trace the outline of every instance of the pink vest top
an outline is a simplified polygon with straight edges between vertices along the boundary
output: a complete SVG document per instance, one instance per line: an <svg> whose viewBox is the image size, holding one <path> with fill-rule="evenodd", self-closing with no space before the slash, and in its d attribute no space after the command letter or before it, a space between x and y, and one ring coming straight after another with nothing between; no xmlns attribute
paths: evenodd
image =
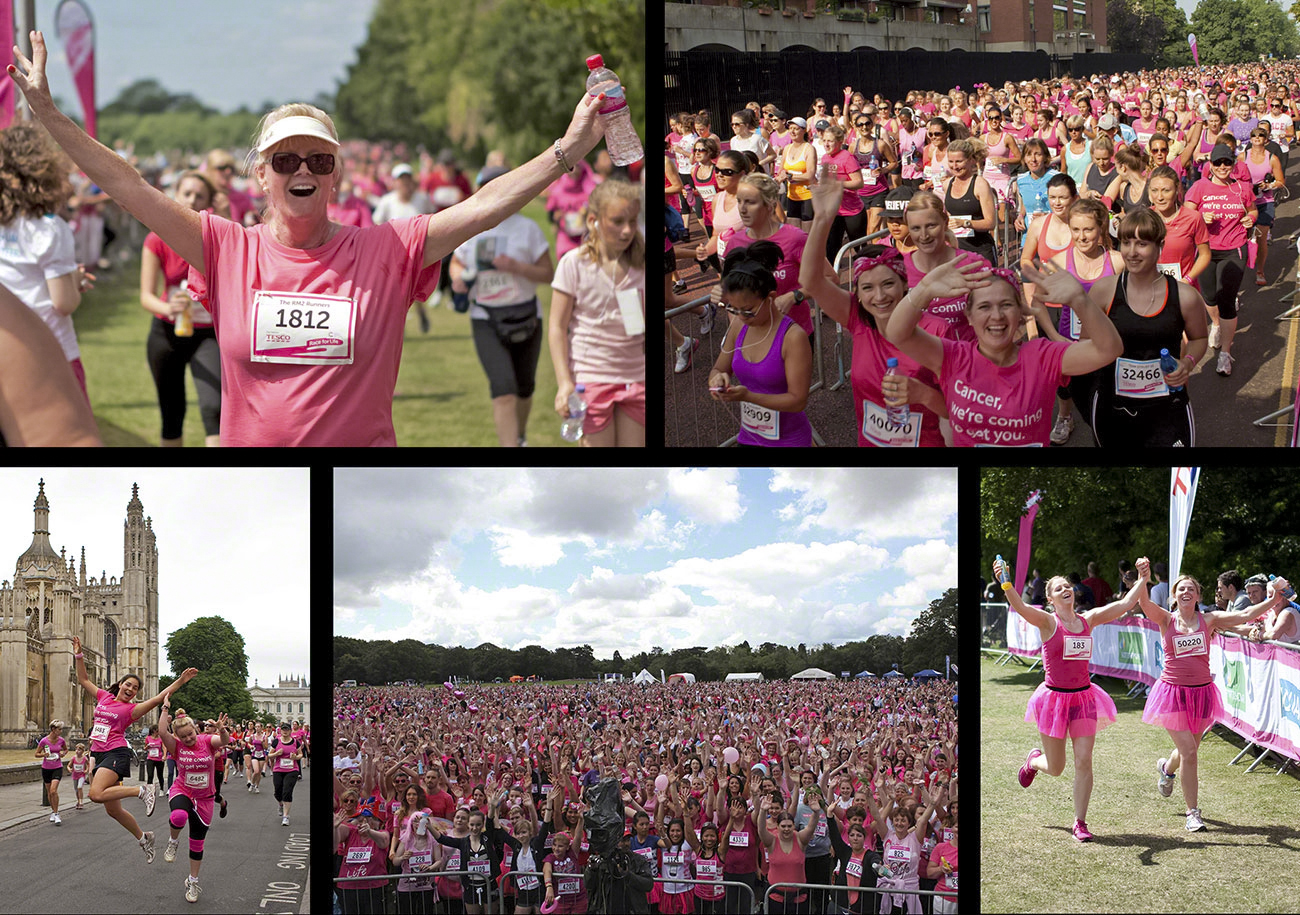
<svg viewBox="0 0 1300 915"><path fill-rule="evenodd" d="M1074 691L1089 685L1088 666L1091 653L1091 631L1087 622L1081 618L1084 627L1080 633L1067 633L1058 617L1055 630L1043 646L1043 658L1047 686Z"/></svg>
<svg viewBox="0 0 1300 915"><path fill-rule="evenodd" d="M1164 665L1161 679L1174 685L1185 686L1203 685L1212 681L1209 658L1210 631L1203 613L1197 611L1198 627L1193 633L1177 633L1173 618L1163 633Z"/></svg>

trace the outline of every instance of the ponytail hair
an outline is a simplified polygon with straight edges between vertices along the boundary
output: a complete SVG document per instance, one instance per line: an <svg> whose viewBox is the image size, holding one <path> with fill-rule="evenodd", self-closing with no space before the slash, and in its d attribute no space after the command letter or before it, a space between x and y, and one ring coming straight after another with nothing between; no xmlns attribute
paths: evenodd
<svg viewBox="0 0 1300 915"><path fill-rule="evenodd" d="M725 260L722 278L723 292L746 291L764 300L775 292L777 285L774 275L783 255L781 248L775 243L768 240L761 240L738 250L730 250Z"/></svg>

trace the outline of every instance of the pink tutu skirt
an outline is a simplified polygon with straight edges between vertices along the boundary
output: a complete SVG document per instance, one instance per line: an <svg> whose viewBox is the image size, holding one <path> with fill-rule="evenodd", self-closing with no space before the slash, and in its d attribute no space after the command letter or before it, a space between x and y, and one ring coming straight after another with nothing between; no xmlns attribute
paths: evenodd
<svg viewBox="0 0 1300 915"><path fill-rule="evenodd" d="M1178 731L1189 731L1198 735L1226 715L1217 685L1211 683L1201 686L1179 686L1159 679L1150 690L1142 718L1143 722Z"/></svg>
<svg viewBox="0 0 1300 915"><path fill-rule="evenodd" d="M1092 684L1089 689L1078 692L1061 692L1050 689L1042 682L1029 701L1025 720L1036 725L1041 733L1056 738L1091 736L1116 721L1116 707L1110 696L1096 684Z"/></svg>

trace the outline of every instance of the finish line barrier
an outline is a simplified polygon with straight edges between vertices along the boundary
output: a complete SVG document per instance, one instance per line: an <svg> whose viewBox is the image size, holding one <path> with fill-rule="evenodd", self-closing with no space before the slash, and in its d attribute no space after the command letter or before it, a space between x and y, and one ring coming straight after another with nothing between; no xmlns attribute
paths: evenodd
<svg viewBox="0 0 1300 915"><path fill-rule="evenodd" d="M887 887L851 887L835 884L785 883L770 884L766 891L763 912L769 914L772 903L771 892L779 887L789 887L816 890L833 890L837 893L856 892L894 895L943 896L952 896L957 894L953 889L943 892L937 890L905 889L895 889ZM781 903L783 908L787 903Z"/></svg>

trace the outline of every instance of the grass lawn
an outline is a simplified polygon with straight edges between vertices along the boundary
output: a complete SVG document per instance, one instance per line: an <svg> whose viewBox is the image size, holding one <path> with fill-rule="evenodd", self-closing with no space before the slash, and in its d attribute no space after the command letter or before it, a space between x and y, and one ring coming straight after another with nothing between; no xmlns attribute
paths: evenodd
<svg viewBox="0 0 1300 915"><path fill-rule="evenodd" d="M1065 772L1055 779L1040 772L1029 789L1022 789L1015 777L1029 750L1039 745L1037 728L1023 720L1028 699L1044 677L1040 666L1032 674L1015 665L1000 668L987 659L981 661L981 911L995 912L1297 912L1300 900L1293 878L1300 863L1300 782L1294 766L1281 776L1263 764L1247 775L1248 756L1234 766L1227 765L1245 744L1240 737L1219 726L1202 742L1199 758L1199 801L1207 831L1186 833L1180 783L1167 800L1156 791L1156 761L1173 746L1165 730L1141 723L1143 698L1125 699L1121 682L1107 677L1096 680L1115 699L1119 721L1098 734L1094 756L1095 781L1087 821L1095 841L1081 845L1071 836L1073 756L1068 756Z"/></svg>
<svg viewBox="0 0 1300 915"><path fill-rule="evenodd" d="M431 332L422 335L415 312L410 312L393 408L397 442L403 446L497 446L487 379L474 350L468 315L456 313L447 305L429 310ZM156 446L162 420L144 349L152 317L139 305L139 257L120 268L102 275L95 290L87 295L74 318L92 406L106 446ZM530 446L567 445L559 436L560 418L552 409L557 387L547 344L543 343L527 436ZM193 382L187 372L188 405L184 431L185 446L203 446L203 431ZM537 199L522 211L541 225L554 250L554 229L545 216L543 199ZM551 289L548 283L537 287L544 313L549 313Z"/></svg>

